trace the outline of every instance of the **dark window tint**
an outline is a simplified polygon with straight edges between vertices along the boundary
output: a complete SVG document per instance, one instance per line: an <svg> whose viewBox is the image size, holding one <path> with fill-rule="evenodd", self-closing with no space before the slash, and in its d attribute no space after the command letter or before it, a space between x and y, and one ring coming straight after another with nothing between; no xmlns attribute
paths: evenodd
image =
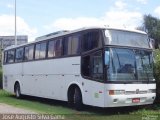
<svg viewBox="0 0 160 120"><path fill-rule="evenodd" d="M60 57L62 54L62 39L58 39L60 40L55 40L55 55L56 57Z"/></svg>
<svg viewBox="0 0 160 120"><path fill-rule="evenodd" d="M24 60L26 61L29 60L29 47L25 47L25 56Z"/></svg>
<svg viewBox="0 0 160 120"><path fill-rule="evenodd" d="M46 56L46 43L41 43L40 54L40 58L45 58Z"/></svg>
<svg viewBox="0 0 160 120"><path fill-rule="evenodd" d="M35 59L42 59L46 57L46 42L42 42L44 43L40 43L36 44L35 53Z"/></svg>
<svg viewBox="0 0 160 120"><path fill-rule="evenodd" d="M22 48L18 48L17 47L16 52L15 62L19 62L23 61L23 59L24 49Z"/></svg>
<svg viewBox="0 0 160 120"><path fill-rule="evenodd" d="M55 50L54 43L56 43L52 40L53 41L49 41L48 48L48 56L49 58L54 57L55 57Z"/></svg>
<svg viewBox="0 0 160 120"><path fill-rule="evenodd" d="M38 44L36 44L35 51L35 59L39 59L40 57L40 43Z"/></svg>
<svg viewBox="0 0 160 120"><path fill-rule="evenodd" d="M88 77L89 77L96 80L101 81L103 81L103 63L102 56L102 52L100 52L102 51L98 52L82 57L82 75Z"/></svg>
<svg viewBox="0 0 160 120"><path fill-rule="evenodd" d="M14 58L15 50L9 50L7 56L7 63L13 63L14 62Z"/></svg>
<svg viewBox="0 0 160 120"><path fill-rule="evenodd" d="M91 68L90 55L82 57L82 75L85 76L90 77L91 76L91 72L90 68Z"/></svg>
<svg viewBox="0 0 160 120"><path fill-rule="evenodd" d="M4 52L4 56L3 63L6 63L7 61L7 52Z"/></svg>
<svg viewBox="0 0 160 120"><path fill-rule="evenodd" d="M88 51L93 49L98 48L102 46L102 37L100 31L90 31L92 32L88 32L83 35L82 41L82 45L83 51Z"/></svg>
<svg viewBox="0 0 160 120"><path fill-rule="evenodd" d="M34 46L35 45L31 45L26 47L25 48L25 61L32 60L33 60Z"/></svg>
<svg viewBox="0 0 160 120"><path fill-rule="evenodd" d="M30 45L32 46L29 46L29 54L28 58L29 60L33 60L34 50L34 45Z"/></svg>
<svg viewBox="0 0 160 120"><path fill-rule="evenodd" d="M67 36L64 40L64 55L73 55L81 53L80 52L80 36L76 35L68 37Z"/></svg>
<svg viewBox="0 0 160 120"><path fill-rule="evenodd" d="M97 52L93 54L92 57L92 77L96 79L101 79L102 81L103 77L103 63L102 56L102 52Z"/></svg>

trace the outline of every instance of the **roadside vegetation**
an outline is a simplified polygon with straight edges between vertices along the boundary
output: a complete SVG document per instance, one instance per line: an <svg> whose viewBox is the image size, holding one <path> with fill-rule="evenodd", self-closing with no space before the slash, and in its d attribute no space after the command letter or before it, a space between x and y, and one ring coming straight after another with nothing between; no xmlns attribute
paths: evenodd
<svg viewBox="0 0 160 120"><path fill-rule="evenodd" d="M9 93L2 90L0 90L0 103L4 103L10 105L21 108L25 108L26 109L31 110L39 114L40 114L61 115L65 117L65 119L74 120L100 120L98 119L105 120L111 120L109 119L116 120L137 120L141 120L143 115L144 116L153 115L160 118L160 104L158 104L150 106L132 107L116 108L109 108L105 109L96 107L85 106L84 109L84 111L77 111L69 107L68 106L67 102L57 101L55 100L45 99L33 97L24 96L22 99L16 99L16 97L12 94Z"/></svg>
<svg viewBox="0 0 160 120"><path fill-rule="evenodd" d="M156 98L156 102L160 103L160 50L158 49L156 49L154 53L155 62L154 69L154 74L156 81L156 83L157 87L156 85L157 91L156 93L158 94L156 95L157 97Z"/></svg>
<svg viewBox="0 0 160 120"><path fill-rule="evenodd" d="M2 69L0 65L0 89L2 89L2 77L3 79L2 75L3 77L2 73Z"/></svg>

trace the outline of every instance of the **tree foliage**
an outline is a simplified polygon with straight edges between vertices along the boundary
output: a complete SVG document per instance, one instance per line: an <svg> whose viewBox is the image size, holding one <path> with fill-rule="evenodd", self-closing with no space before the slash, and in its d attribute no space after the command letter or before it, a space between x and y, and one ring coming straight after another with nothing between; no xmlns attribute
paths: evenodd
<svg viewBox="0 0 160 120"><path fill-rule="evenodd" d="M154 67L154 74L156 81L157 85L156 83L157 87L156 85L157 89L157 102L160 102L160 50L158 49L154 51L155 64Z"/></svg>
<svg viewBox="0 0 160 120"><path fill-rule="evenodd" d="M143 27L138 27L140 28L144 28L147 33L148 33L149 37L154 39L155 41L155 48L159 48L160 46L160 19L157 18L150 15L144 15L144 19L143 17L144 22L142 26Z"/></svg>

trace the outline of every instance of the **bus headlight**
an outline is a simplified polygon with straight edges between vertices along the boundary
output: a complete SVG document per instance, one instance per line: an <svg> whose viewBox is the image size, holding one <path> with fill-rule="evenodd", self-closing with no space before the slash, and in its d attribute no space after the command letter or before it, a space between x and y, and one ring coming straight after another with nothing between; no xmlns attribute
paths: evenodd
<svg viewBox="0 0 160 120"><path fill-rule="evenodd" d="M150 89L149 88L148 93L156 93L156 89Z"/></svg>
<svg viewBox="0 0 160 120"><path fill-rule="evenodd" d="M125 94L125 90L109 90L109 95L124 95Z"/></svg>

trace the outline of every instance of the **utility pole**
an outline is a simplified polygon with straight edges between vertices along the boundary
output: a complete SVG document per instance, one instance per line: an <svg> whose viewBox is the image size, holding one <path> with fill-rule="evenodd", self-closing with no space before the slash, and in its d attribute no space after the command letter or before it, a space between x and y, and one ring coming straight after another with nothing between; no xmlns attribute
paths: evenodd
<svg viewBox="0 0 160 120"><path fill-rule="evenodd" d="M17 32L16 34L17 30L17 24L16 15L17 17L16 12L16 0L14 1L15 3L15 45L17 45Z"/></svg>

